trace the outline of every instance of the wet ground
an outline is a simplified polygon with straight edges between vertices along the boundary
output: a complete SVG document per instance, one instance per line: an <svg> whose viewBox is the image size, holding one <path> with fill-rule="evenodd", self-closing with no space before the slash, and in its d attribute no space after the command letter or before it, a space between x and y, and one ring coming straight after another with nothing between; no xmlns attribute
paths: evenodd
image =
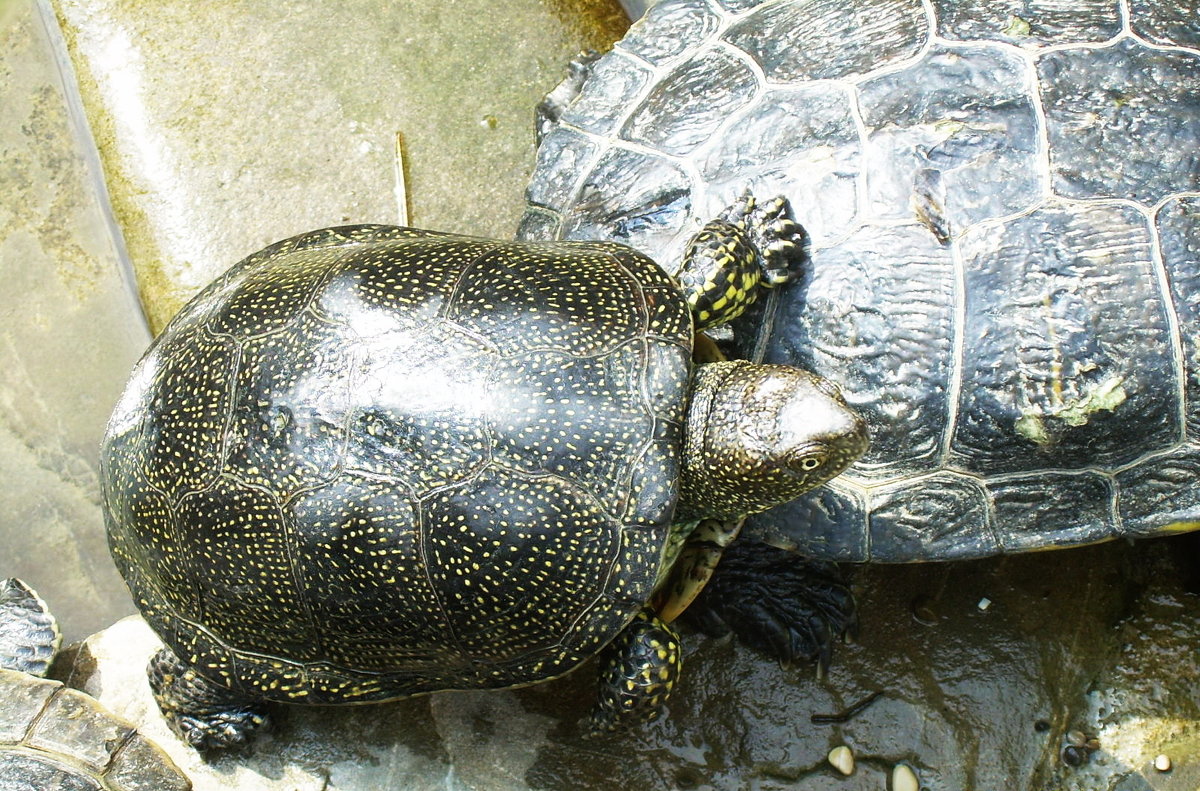
<svg viewBox="0 0 1200 791"><path fill-rule="evenodd" d="M615 7L562 2L427 4L349 3L321 17L304 3L243 3L193 18L165 4L60 1L55 9L83 89L81 121L100 143L98 155L73 126L54 61L54 36L41 33L31 2L0 3L0 268L3 272L0 412L0 573L22 575L48 599L72 640L107 626L133 610L106 554L98 501L95 448L127 371L149 340L127 266L131 262L155 326L204 280L247 251L300 230L338 222L396 220L394 138L403 132L413 224L508 236L520 213L522 187L533 160L530 109L574 51L620 33ZM591 703L589 669L540 687L498 693L440 695L371 709L281 712L279 729L251 755L221 759L197 786L217 788L236 771L274 788L373 788L385 779L408 788L882 789L897 762L911 765L924 788L1122 791L1200 788L1200 543L1182 537L968 563L855 569L863 619L859 641L839 648L827 679L816 679L811 668L782 668L727 641L688 637L685 676L667 718L634 735L594 744L579 742L570 725ZM124 656L125 680L99 684L111 705L154 729L153 712L138 702L137 662ZM844 743L857 757L855 773L843 778L824 761L829 750ZM880 696L847 722L813 725L811 715L842 712L878 691ZM246 88L245 73L263 74L260 93ZM95 185L102 180L113 190L112 213ZM1160 753L1173 761L1168 773L1150 766Z"/></svg>
<svg viewBox="0 0 1200 791"><path fill-rule="evenodd" d="M1200 781L1199 750L1200 682L1194 649L1200 644L1200 616L1192 566L1198 547L1196 541L1175 540L1133 547L1113 545L1068 552L932 566L861 568L856 575L863 629L856 643L840 648L827 679L816 679L810 668L781 668L731 644L700 638L690 640L686 675L668 721L655 725L634 751L611 745L584 763L570 760L570 742L543 751L529 772L535 788L595 787L595 777L621 778L616 788L879 789L897 762L912 766L926 789L1087 789L1194 788ZM1099 750L1088 756L1083 769L1074 769L1061 759L1072 730L1099 739ZM842 779L824 759L829 750L847 744L858 758L856 775ZM1144 768L1160 752L1173 753L1176 766L1172 777L1151 772L1145 784L1128 775ZM877 692L882 694L846 723L813 725L811 716L844 711ZM574 697L531 688L521 696L556 713L553 701Z"/></svg>
<svg viewBox="0 0 1200 791"><path fill-rule="evenodd" d="M635 733L596 742L579 739L574 725L593 702L594 668L587 665L565 678L523 690L443 694L378 706L329 709L275 706L276 726L249 751L205 763L168 733L148 694L141 669L158 644L140 620L129 619L90 640L74 663L60 665L57 675L90 692L162 744L202 791L310 791L379 788L384 782L405 788L495 789L802 790L898 790L887 782L898 763L909 767L928 791L990 790L1067 791L1193 791L1200 786L1200 680L1195 648L1200 642L1196 539L1178 538L957 564L857 569L855 585L862 610L862 631L856 643L839 647L827 678L817 679L811 666L784 668L731 642L685 633L685 672L665 718ZM840 775L825 759L840 744L850 747L856 762L851 776ZM1155 770L1153 761L1164 754L1172 761L1170 771ZM812 722L827 715L846 715L843 722Z"/></svg>

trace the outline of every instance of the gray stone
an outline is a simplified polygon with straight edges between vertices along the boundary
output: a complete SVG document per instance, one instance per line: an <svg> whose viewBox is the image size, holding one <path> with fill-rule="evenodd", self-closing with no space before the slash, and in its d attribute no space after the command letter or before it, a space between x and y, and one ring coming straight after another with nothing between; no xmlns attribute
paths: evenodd
<svg viewBox="0 0 1200 791"><path fill-rule="evenodd" d="M145 675L146 663L162 644L139 617L130 617L89 638L79 649L67 674L72 685L92 695L116 714L136 724L139 732L163 747L199 791L365 791L384 788L426 789L527 788L524 778L554 720L524 710L512 692L456 693L412 699L392 704L352 707L277 707L273 712L278 726L244 752L221 755L207 762L170 732L152 699Z"/></svg>

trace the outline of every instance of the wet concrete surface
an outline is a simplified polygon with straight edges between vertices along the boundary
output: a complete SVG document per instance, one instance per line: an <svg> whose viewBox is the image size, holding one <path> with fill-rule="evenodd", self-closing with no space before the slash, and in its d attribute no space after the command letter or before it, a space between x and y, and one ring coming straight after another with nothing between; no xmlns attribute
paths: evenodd
<svg viewBox="0 0 1200 791"><path fill-rule="evenodd" d="M860 568L856 576L863 631L856 643L839 648L827 679L816 679L811 668L782 668L735 645L700 637L689 640L685 674L669 719L654 725L645 737L597 749L586 763L569 758L579 748L567 739L544 750L529 774L537 788L597 787L595 777L619 778L616 788L881 789L896 762L908 762L927 789L1042 789L1193 788L1198 756L1185 745L1200 732L1196 709L1200 688L1195 649L1200 643L1200 599L1181 585L1180 559L1198 551L1194 540L1132 546L1110 545L1079 550L954 564ZM1101 741L1082 771L1068 767L1059 757L1068 733L1078 730ZM840 712L878 691L883 694L845 724L812 725L811 715ZM841 777L824 758L839 743L851 746L858 764L852 777ZM1150 772L1145 787L1134 782L1145 761L1164 751L1175 753L1172 776ZM1155 689L1153 696L1111 706L1098 717L1096 701L1126 699L1135 684ZM551 706L560 695L533 688L520 695ZM1139 637L1150 621L1168 614L1150 643Z"/></svg>
<svg viewBox="0 0 1200 791"><path fill-rule="evenodd" d="M209 6L200 14L190 4L105 0L53 0L101 152L116 214L124 228L152 328L159 329L187 298L234 261L270 243L313 228L350 223L399 221L394 175L396 134L402 135L411 224L481 235L510 234L521 212L523 187L532 168L532 106L560 79L565 63L581 49L603 47L620 35L627 21L612 0L523 0L498 5L492 0L310 2L306 0L253 0Z"/></svg>
<svg viewBox="0 0 1200 791"><path fill-rule="evenodd" d="M925 789L1120 791L1200 789L1200 543L1185 537L963 563L854 569L863 623L857 643L839 647L827 679L816 679L811 667L785 668L727 641L688 635L684 677L666 718L636 733L600 742L580 742L572 725L592 703L591 667L557 681L517 691L440 695L381 706L332 710L280 709L278 729L247 754L219 758L197 788L303 788L581 789L883 789L896 762L911 764ZM95 446L126 373L148 338L122 278L121 245L111 237L83 150L69 123L52 64L26 2L1 8L0 123L0 262L8 282L3 299L0 467L7 485L0 490L0 573L23 575L43 593L74 639L133 611L105 551L95 474ZM319 30L308 30L300 74L342 75L332 82L281 78L265 111L288 137L255 139L241 118L223 127L220 112L192 126L171 124L201 97L235 99L239 59L206 75L210 88L144 94L179 160L156 193L118 172L135 141L100 136L106 171L119 194L117 215L161 320L209 271L274 238L329 222L393 220L392 164L383 139L416 129L372 104L372 146L328 180L308 165L329 162L329 151L265 165L262 152L313 136L311 122L331 116L312 108L350 106L337 92L352 71L371 72L387 54L367 53L362 67L320 66ZM507 236L519 214L523 176L532 164L532 135L495 148L503 161L469 173L459 166L529 116L527 96L506 99L494 129L445 88L445 99L464 124L457 138L438 120L427 142L411 148L413 211L413 223ZM71 678L181 754L147 700L139 671L152 645L111 632L108 682L86 657ZM143 56L162 51L188 20L163 5L62 2L59 13L79 41L99 14L116 9L131 16L120 27L149 41ZM166 251L166 195L184 196L205 261ZM253 46L248 32L206 40L159 75L164 81L187 73L187 56L216 64L223 46L269 54L283 36ZM1099 741L1082 766L1070 767L1061 759L1074 731ZM531 97L557 82L562 48L533 55L546 69L545 84L521 83ZM352 150L361 117L336 114L334 152ZM878 691L875 702L845 723L813 725L811 715L838 712ZM852 776L842 777L824 759L832 746L850 745L858 763ZM112 111L93 84L89 109L95 130ZM220 181L240 159L254 176L237 188ZM361 38L362 49L388 49L394 38ZM1151 767L1158 754L1171 756L1170 772ZM329 57L346 59L346 48L328 47ZM420 165L443 148L448 159ZM548 5L550 16L574 12Z"/></svg>
<svg viewBox="0 0 1200 791"><path fill-rule="evenodd" d="M0 306L0 518L0 574L21 576L49 598L69 639L84 636L134 609L108 557L99 505L97 450L107 417L131 367L149 339L133 293L123 276L119 241L112 234L103 200L93 188L99 176L93 156L73 126L53 52L28 2L8 2L0 15Z"/></svg>

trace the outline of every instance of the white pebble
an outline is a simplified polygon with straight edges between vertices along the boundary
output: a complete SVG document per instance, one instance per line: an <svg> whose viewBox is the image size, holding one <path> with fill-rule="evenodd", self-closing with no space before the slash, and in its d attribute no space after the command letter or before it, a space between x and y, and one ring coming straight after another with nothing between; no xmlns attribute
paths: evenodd
<svg viewBox="0 0 1200 791"><path fill-rule="evenodd" d="M978 609L982 611L986 611L990 607L992 603L990 599L986 597L982 597L977 604Z"/></svg>
<svg viewBox="0 0 1200 791"><path fill-rule="evenodd" d="M853 754L848 746L842 745L832 749L828 755L828 760L831 765L844 775L848 776L852 774L854 770L854 761Z"/></svg>
<svg viewBox="0 0 1200 791"><path fill-rule="evenodd" d="M916 774L912 768L905 764L897 764L893 769L891 781L891 791L920 791L920 786L918 778Z"/></svg>
<svg viewBox="0 0 1200 791"><path fill-rule="evenodd" d="M1154 767L1157 771L1162 772L1170 771L1172 765L1169 757L1165 754L1158 754L1154 760Z"/></svg>

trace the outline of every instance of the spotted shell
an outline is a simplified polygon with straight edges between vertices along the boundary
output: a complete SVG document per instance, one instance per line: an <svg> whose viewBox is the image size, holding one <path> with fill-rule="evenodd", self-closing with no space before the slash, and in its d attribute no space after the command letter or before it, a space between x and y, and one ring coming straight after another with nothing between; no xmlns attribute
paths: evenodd
<svg viewBox="0 0 1200 791"><path fill-rule="evenodd" d="M315 703L380 700L442 689L500 687L537 681L566 672L610 641L644 604L658 575L678 492L681 428L690 374L691 318L673 282L652 260L613 244L499 242L385 226L354 226L308 233L270 246L237 265L185 307L139 363L109 425L102 451L102 475L111 551L143 614L167 644L209 678L256 698Z"/></svg>
<svg viewBox="0 0 1200 791"><path fill-rule="evenodd" d="M1069 3L1004 0L662 0L598 63L577 98L541 143L521 237L620 240L662 261L673 260L699 222L743 190L788 196L811 237L812 260L803 282L783 293L772 324L739 327L743 340L765 331L766 360L802 366L836 382L871 427L872 451L829 486L751 521L747 529L819 557L847 560L911 561L979 556L1200 528L1200 262L1200 5L1194 0L1091 0Z"/></svg>

